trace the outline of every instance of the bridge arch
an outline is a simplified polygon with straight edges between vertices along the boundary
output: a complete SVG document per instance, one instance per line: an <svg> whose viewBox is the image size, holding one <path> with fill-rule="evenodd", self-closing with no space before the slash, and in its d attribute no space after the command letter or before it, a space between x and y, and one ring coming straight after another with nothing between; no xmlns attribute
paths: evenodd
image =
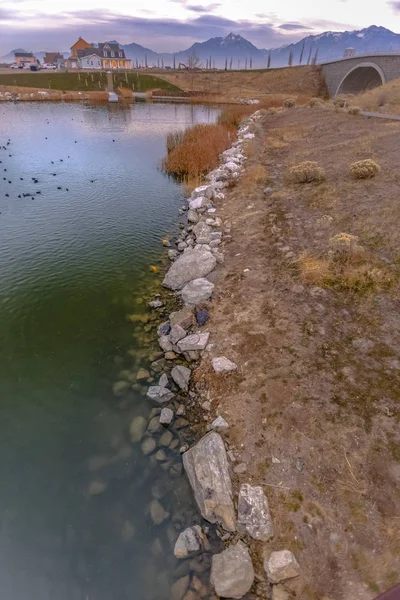
<svg viewBox="0 0 400 600"><path fill-rule="evenodd" d="M380 66L372 62L361 62L348 71L339 84L336 91L335 96L342 94L355 94L363 92L367 90L375 88L386 83L386 77L384 72Z"/></svg>

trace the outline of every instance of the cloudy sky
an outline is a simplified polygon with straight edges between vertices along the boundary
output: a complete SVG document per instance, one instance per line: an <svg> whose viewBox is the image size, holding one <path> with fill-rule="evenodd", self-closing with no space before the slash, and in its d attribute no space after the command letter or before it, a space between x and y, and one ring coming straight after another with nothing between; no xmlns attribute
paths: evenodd
<svg viewBox="0 0 400 600"><path fill-rule="evenodd" d="M239 33L261 48L275 47L301 38L309 34L330 30L359 29L373 24L387 27L395 31L400 31L400 1L334 0L325 1L305 0L212 0L205 2L198 0L149 0L145 2L97 0L0 0L0 56L17 47L29 50L57 50L66 51L80 35L91 42L116 39L122 43L136 42L157 51L171 52L189 47L193 42L227 34L231 31Z"/></svg>

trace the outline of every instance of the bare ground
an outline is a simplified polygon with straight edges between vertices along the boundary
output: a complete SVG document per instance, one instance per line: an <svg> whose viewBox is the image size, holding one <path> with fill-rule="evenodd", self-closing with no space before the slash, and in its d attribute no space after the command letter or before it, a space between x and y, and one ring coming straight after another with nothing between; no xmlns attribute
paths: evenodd
<svg viewBox="0 0 400 600"><path fill-rule="evenodd" d="M400 309L398 277L400 261L400 219L398 153L400 125L314 108L299 107L262 118L244 178L227 196L219 211L224 220L232 223L232 241L225 243L225 266L217 272L217 292L212 308L213 356L225 355L240 366L239 373L223 377L212 374L207 360L196 373L198 381L209 381L208 391L215 412L224 416L230 424L228 439L237 456L237 463L246 463L246 474L236 475L235 485L248 481L265 486L276 531L275 539L266 545L255 543L253 549L260 558L271 550L289 548L294 552L302 568L302 577L288 588L298 600L368 600L400 581ZM374 286L374 270L371 287L358 287L356 277L345 287L341 278L317 285L305 281L297 260L306 251L310 256L329 258L330 238L343 232L358 236L368 262L389 275L387 287ZM326 182L319 184L292 184L287 177L289 167L304 160L314 160L326 170ZM353 180L348 173L349 163L371 157L382 166L378 176L370 180ZM251 173L261 165L265 166L273 192L269 197L262 192L265 185ZM263 577L261 562L257 563L256 572Z"/></svg>

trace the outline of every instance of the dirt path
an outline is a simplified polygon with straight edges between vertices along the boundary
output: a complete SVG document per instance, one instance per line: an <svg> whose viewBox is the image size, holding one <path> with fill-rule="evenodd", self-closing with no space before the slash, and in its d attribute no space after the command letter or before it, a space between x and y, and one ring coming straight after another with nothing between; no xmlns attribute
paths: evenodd
<svg viewBox="0 0 400 600"><path fill-rule="evenodd" d="M298 108L263 117L244 177L228 196L220 209L225 221L232 223L232 241L225 241L225 266L219 270L211 327L216 346L215 355L224 355L240 365L240 373L222 378L214 375L205 361L197 374L199 380L210 380L209 394L215 412L224 416L230 425L229 441L236 456L236 483L264 484L277 534L266 550L290 548L302 565L303 577L289 588L298 600L369 600L400 580L400 308L398 279L400 260L400 217L398 160L400 123L354 117L317 108ZM357 236L358 259L333 277L324 275L322 267L332 258L332 237L343 232ZM293 185L287 179L288 167L305 160L315 160L326 170L326 183ZM351 179L347 171L351 162L371 157L381 165L381 172L374 179L362 181ZM261 183L260 164L268 170L268 183ZM314 270L298 258L305 253L316 266ZM254 546L261 559L264 545Z"/></svg>

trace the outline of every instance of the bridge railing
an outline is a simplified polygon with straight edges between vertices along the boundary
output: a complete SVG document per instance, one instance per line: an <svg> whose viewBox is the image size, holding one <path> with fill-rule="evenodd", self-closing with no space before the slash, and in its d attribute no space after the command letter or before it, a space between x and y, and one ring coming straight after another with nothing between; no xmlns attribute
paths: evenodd
<svg viewBox="0 0 400 600"><path fill-rule="evenodd" d="M348 56L344 57L343 55L339 56L339 55L325 59L322 61L317 63L323 65L341 61L346 61L354 59L370 57L377 56L400 56L400 49L395 50L373 50L366 53L356 53L352 56Z"/></svg>

